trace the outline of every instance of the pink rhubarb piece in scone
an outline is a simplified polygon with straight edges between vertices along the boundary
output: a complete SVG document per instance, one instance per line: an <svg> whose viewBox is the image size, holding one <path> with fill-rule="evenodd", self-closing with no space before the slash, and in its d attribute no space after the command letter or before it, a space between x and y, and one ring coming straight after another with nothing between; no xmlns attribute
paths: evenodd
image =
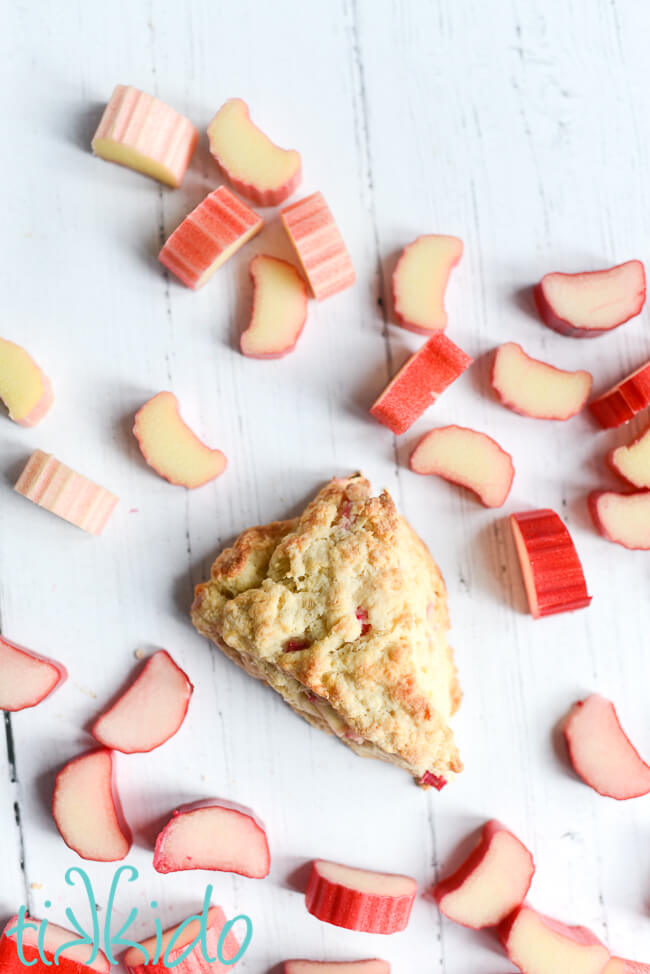
<svg viewBox="0 0 650 974"><path fill-rule="evenodd" d="M317 192L281 210L282 222L300 261L314 297L320 301L348 288L355 283L355 273L350 256L330 210L322 194Z"/></svg>
<svg viewBox="0 0 650 974"><path fill-rule="evenodd" d="M152 177L172 187L178 187L181 183L198 141L198 130L188 119L155 97L147 94L132 86L116 85L92 141L92 148L95 154L108 161L112 161Z"/></svg>
<svg viewBox="0 0 650 974"><path fill-rule="evenodd" d="M263 219L224 186L220 186L203 200L182 222L165 243L159 255L160 262L170 270L187 286L196 290L205 284L215 271L262 229Z"/></svg>
<svg viewBox="0 0 650 974"><path fill-rule="evenodd" d="M0 338L0 398L4 403L12 420L22 426L31 427L40 422L49 410L54 400L51 383L27 352L20 346L8 340Z"/></svg>
<svg viewBox="0 0 650 974"><path fill-rule="evenodd" d="M119 499L116 495L86 478L59 461L55 457L37 449L32 455L13 489L32 502L91 534L100 535L109 519Z"/></svg>

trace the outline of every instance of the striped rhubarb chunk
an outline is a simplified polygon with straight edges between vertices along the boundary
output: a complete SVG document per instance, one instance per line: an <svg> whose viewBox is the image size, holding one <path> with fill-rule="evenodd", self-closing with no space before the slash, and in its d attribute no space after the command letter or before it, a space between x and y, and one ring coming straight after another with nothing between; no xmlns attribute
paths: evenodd
<svg viewBox="0 0 650 974"><path fill-rule="evenodd" d="M119 500L117 496L68 467L49 454L36 450L32 455L13 489L32 502L95 536L101 534Z"/></svg>
<svg viewBox="0 0 650 974"><path fill-rule="evenodd" d="M107 105L91 144L94 153L105 160L112 161L150 176L169 186L178 187L181 183L198 141L198 130L188 119L155 97L145 93L132 86L117 85Z"/></svg>
<svg viewBox="0 0 650 974"><path fill-rule="evenodd" d="M170 270L187 286L196 290L206 283L215 271L261 230L264 222L260 216L224 186L220 186L203 200L183 221L167 240L159 255L159 261Z"/></svg>
<svg viewBox="0 0 650 974"><path fill-rule="evenodd" d="M589 408L592 414L601 427L606 429L616 427L628 422L636 415L650 405L650 360L633 373L589 404Z"/></svg>
<svg viewBox="0 0 650 974"><path fill-rule="evenodd" d="M320 301L348 288L355 283L355 273L350 256L327 203L319 191L288 206L281 211L282 222L300 261L314 297Z"/></svg>
<svg viewBox="0 0 650 974"><path fill-rule="evenodd" d="M385 874L316 859L312 864L312 869L305 896L307 911L320 920L346 929L387 935L403 930L407 927L412 907L417 891L417 882L410 877L394 874Z"/></svg>

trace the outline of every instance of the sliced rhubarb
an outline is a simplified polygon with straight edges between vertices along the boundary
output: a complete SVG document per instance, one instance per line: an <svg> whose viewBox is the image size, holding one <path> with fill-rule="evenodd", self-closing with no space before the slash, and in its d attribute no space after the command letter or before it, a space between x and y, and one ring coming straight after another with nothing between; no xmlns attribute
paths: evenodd
<svg viewBox="0 0 650 974"><path fill-rule="evenodd" d="M47 974L48 968L54 967L58 974L87 974L92 971L101 974L110 974L110 965L108 959L101 949L97 951L97 956L93 958L94 945L70 931L45 920L39 920L26 916L23 923L19 925L19 916L14 916L9 920L0 937L0 970L5 974L19 974L29 969L36 974ZM22 954L28 966L23 965L18 948L18 933L15 929L18 925L21 929Z"/></svg>
<svg viewBox="0 0 650 974"><path fill-rule="evenodd" d="M442 913L454 922L476 929L499 924L523 903L530 887L535 869L532 855L519 839L495 819L485 825L478 845L467 859L454 874L436 885L434 889L434 896Z"/></svg>
<svg viewBox="0 0 650 974"><path fill-rule="evenodd" d="M417 882L408 876L378 873L322 860L315 860L312 865L312 869L306 893L306 906L308 911L319 920L347 929L382 934L390 934L406 929L417 890Z"/></svg>
<svg viewBox="0 0 650 974"><path fill-rule="evenodd" d="M119 500L117 496L68 467L49 454L36 449L30 458L14 488L20 494L34 503L89 533L100 535Z"/></svg>
<svg viewBox="0 0 650 974"><path fill-rule="evenodd" d="M612 957L604 970L604 974L650 974L650 964L627 960L617 957Z"/></svg>
<svg viewBox="0 0 650 974"><path fill-rule="evenodd" d="M160 650L150 657L135 680L113 705L97 719L92 729L93 736L105 747L125 753L137 753L150 752L171 738L179 729L185 718L192 693L194 689L186 674L176 664L166 651Z"/></svg>
<svg viewBox="0 0 650 974"><path fill-rule="evenodd" d="M319 301L323 300L352 286L355 282L355 274L351 259L328 205L320 192L317 192L288 206L281 211L282 222L299 259L314 297Z"/></svg>
<svg viewBox="0 0 650 974"><path fill-rule="evenodd" d="M176 810L156 839L154 858L154 868L161 873L198 869L225 871L253 878L262 878L268 875L270 867L270 854L265 828L250 809L216 799L211 799L182 806Z"/></svg>
<svg viewBox="0 0 650 974"><path fill-rule="evenodd" d="M220 906L212 906L208 911L205 924L205 936L202 936L202 918L196 915L165 931L160 938L154 936L127 950L122 957L125 967L133 974L165 974L173 970L181 974L217 974L232 969L232 959L239 955L240 945L231 928L224 934L228 924L227 917ZM189 946L195 941L194 947Z"/></svg>
<svg viewBox="0 0 650 974"><path fill-rule="evenodd" d="M53 390L50 381L26 351L20 346L8 340L0 338L0 398L7 409L10 419L22 426L31 427L40 422L48 412L54 400Z"/></svg>
<svg viewBox="0 0 650 974"><path fill-rule="evenodd" d="M187 286L195 290L203 286L216 271L221 266L263 228L263 219L224 186L220 186L206 197L182 222L167 240L159 254L159 260Z"/></svg>
<svg viewBox="0 0 650 974"><path fill-rule="evenodd" d="M210 152L234 188L248 199L260 206L274 206L283 202L294 192L301 180L301 156L296 150L285 150L274 144L251 120L248 106L242 99L234 98L228 100L219 110L208 127Z"/></svg>
<svg viewBox="0 0 650 974"><path fill-rule="evenodd" d="M208 448L186 424L182 418L177 398L170 391L162 391L150 399L136 412L133 431L145 460L158 474L171 483L191 489L201 486L215 479L223 473L227 465L227 459L221 450Z"/></svg>
<svg viewBox="0 0 650 974"><path fill-rule="evenodd" d="M588 502L591 515L597 529L606 539L631 550L650 550L650 490L629 494L623 494L606 491L596 491L589 495Z"/></svg>
<svg viewBox="0 0 650 974"><path fill-rule="evenodd" d="M537 912L525 905L501 926L499 934L511 962L524 974L603 974L610 957L608 950L591 931L583 927L571 927Z"/></svg>
<svg viewBox="0 0 650 974"><path fill-rule="evenodd" d="M566 420L578 413L584 407L590 394L593 380L591 374L585 371L565 371L528 356L517 343L509 342L497 348L493 361L491 376L491 383L499 399L504 406L522 415L547 420Z"/></svg>
<svg viewBox="0 0 650 974"><path fill-rule="evenodd" d="M650 425L632 443L614 449L608 456L608 463L613 471L633 486L642 489L650 489Z"/></svg>
<svg viewBox="0 0 650 974"><path fill-rule="evenodd" d="M568 530L558 515L549 508L510 515L510 520L531 614L535 618L586 607L591 603L591 597L588 593L581 563Z"/></svg>
<svg viewBox="0 0 650 974"><path fill-rule="evenodd" d="M67 672L64 666L48 658L44 657L11 642L0 635L0 710L9 711L18 711L35 706L47 697L67 679Z"/></svg>
<svg viewBox="0 0 650 974"><path fill-rule="evenodd" d="M540 316L549 327L562 334L579 338L597 337L618 327L640 312L645 302L646 284L644 267L640 260L632 260L605 270L570 274L557 272L545 275L533 292Z"/></svg>
<svg viewBox="0 0 650 974"><path fill-rule="evenodd" d="M458 237L430 234L421 236L403 250L394 272L392 281L395 316L401 325L410 330L423 334L444 330L447 324L447 315L444 305L445 292L451 271L461 258L463 251L463 243Z"/></svg>
<svg viewBox="0 0 650 974"><path fill-rule="evenodd" d="M250 263L250 272L254 287L254 294L252 316L248 327L241 337L241 350L244 355L256 358L279 358L294 349L306 322L308 298L305 282L294 266L283 260L264 255L258 255Z"/></svg>
<svg viewBox="0 0 650 974"><path fill-rule="evenodd" d="M390 974L390 963L379 959L370 959L344 962L327 962L296 959L287 961L284 965L284 974Z"/></svg>
<svg viewBox="0 0 650 974"><path fill-rule="evenodd" d="M404 433L415 421L471 364L472 359L442 333L436 333L405 363L370 409L372 415L397 435Z"/></svg>
<svg viewBox="0 0 650 974"><path fill-rule="evenodd" d="M106 160L115 162L145 174L173 187L179 187L198 141L198 130L188 119L158 99L131 86L117 85L108 103L92 141L92 148L95 154Z"/></svg>
<svg viewBox="0 0 650 974"><path fill-rule="evenodd" d="M602 428L614 428L627 422L650 405L650 360L638 369L599 397L593 400L589 405L591 413Z"/></svg>
<svg viewBox="0 0 650 974"><path fill-rule="evenodd" d="M458 426L448 426L431 431L420 440L410 457L409 466L415 472L421 474L433 474L473 491L486 507L501 507L510 492L515 471L511 456L499 446L497 442L486 434Z"/></svg>
<svg viewBox="0 0 650 974"><path fill-rule="evenodd" d="M113 779L113 758L110 751L102 749L85 754L72 760L57 774L52 801L52 810L55 823L67 846L84 859L96 861L115 861L123 859L128 854L131 844L130 832L124 821L118 796Z"/></svg>
<svg viewBox="0 0 650 974"><path fill-rule="evenodd" d="M596 693L575 705L565 723L564 732L572 764L577 774L599 794L619 800L625 800L650 793L650 766L644 762L623 730L612 702Z"/></svg>

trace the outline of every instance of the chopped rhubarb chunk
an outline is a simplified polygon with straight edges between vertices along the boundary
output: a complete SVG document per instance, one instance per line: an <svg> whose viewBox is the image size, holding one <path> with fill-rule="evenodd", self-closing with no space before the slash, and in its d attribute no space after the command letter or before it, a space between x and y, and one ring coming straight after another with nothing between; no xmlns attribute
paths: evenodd
<svg viewBox="0 0 650 974"><path fill-rule="evenodd" d="M567 420L576 414L584 407L590 394L593 380L591 374L585 371L565 371L527 355L518 343L508 342L497 349L494 357L491 376L492 386L503 405L522 415L547 420Z"/></svg>
<svg viewBox="0 0 650 974"><path fill-rule="evenodd" d="M254 286L254 294L252 316L248 327L241 336L240 345L243 355L255 358L279 358L293 350L303 330L307 317L308 296L305 282L294 266L285 261L265 255L258 255L250 263L250 273Z"/></svg>
<svg viewBox="0 0 650 974"><path fill-rule="evenodd" d="M48 969L54 968L58 974L88 974L94 972L109 974L110 966L108 959L102 950L97 950L97 956L93 957L96 948L84 938L47 920L38 920L26 915L21 928L22 953L27 965L22 962L18 948L18 933L14 932L19 924L19 916L14 916L9 920L0 936L0 970L5 974L23 974L30 970L36 974L47 974Z"/></svg>
<svg viewBox="0 0 650 974"><path fill-rule="evenodd" d="M392 281L395 316L402 326L412 331L424 334L444 330L447 324L447 315L444 305L445 292L451 271L461 258L463 251L463 243L458 237L444 235L428 234L419 237L403 250L394 272Z"/></svg>
<svg viewBox="0 0 650 974"><path fill-rule="evenodd" d="M319 191L288 206L281 211L282 222L299 259L314 297L319 301L323 300L352 286L355 282L355 273L350 256L327 203Z"/></svg>
<svg viewBox="0 0 650 974"><path fill-rule="evenodd" d="M9 711L18 711L35 706L45 699L67 679L67 670L60 664L19 646L0 636L0 710Z"/></svg>
<svg viewBox="0 0 650 974"><path fill-rule="evenodd" d="M515 471L511 456L493 439L484 433L458 426L449 426L433 430L421 439L411 455L409 463L411 469L418 474L435 475L471 490L486 507L501 507L506 500L511 488Z"/></svg>
<svg viewBox="0 0 650 974"><path fill-rule="evenodd" d="M18 424L27 427L33 426L40 422L48 412L54 400L53 390L50 381L24 349L11 341L0 338L0 398L8 410L9 418Z"/></svg>
<svg viewBox="0 0 650 974"><path fill-rule="evenodd" d="M289 639L286 643L284 649L285 652L292 652L304 650L311 645L311 641L307 639Z"/></svg>
<svg viewBox="0 0 650 974"><path fill-rule="evenodd" d="M584 927L571 927L534 911L525 904L501 925L499 934L511 962L524 974L602 974L609 960L609 952L593 933Z"/></svg>
<svg viewBox="0 0 650 974"><path fill-rule="evenodd" d="M202 935L202 921L196 914L176 926L163 932L161 937L153 936L126 951L122 956L123 962L130 974L168 974L172 971L182 974L220 974L232 970L232 959L237 957L240 951L240 944L230 928L223 936L229 920L220 906L212 906L208 911L205 926L205 936ZM215 960L206 961L206 955Z"/></svg>
<svg viewBox="0 0 650 974"><path fill-rule="evenodd" d="M551 328L562 334L579 338L597 337L618 327L640 312L645 301L646 283L644 267L640 260L632 260L605 270L570 274L556 272L545 275L534 291L535 300L542 320Z"/></svg>
<svg viewBox="0 0 650 974"><path fill-rule="evenodd" d="M650 426L631 443L614 449L608 456L608 461L612 470L634 487L641 489L650 489Z"/></svg>
<svg viewBox="0 0 650 974"><path fill-rule="evenodd" d="M418 782L421 787L425 789L432 787L439 791L441 791L448 783L447 779L442 776L437 775L427 770L422 776Z"/></svg>
<svg viewBox="0 0 650 974"><path fill-rule="evenodd" d="M390 934L406 929L417 890L417 882L406 876L373 872L317 859L312 865L312 870L306 893L306 904L308 911L318 919L331 924L353 930L384 934Z"/></svg>
<svg viewBox="0 0 650 974"><path fill-rule="evenodd" d="M650 490L628 494L604 491L591 492L588 501L590 512L596 528L606 539L631 550L650 550Z"/></svg>
<svg viewBox="0 0 650 974"><path fill-rule="evenodd" d="M589 408L593 416L602 428L614 428L631 420L636 415L650 405L650 360L613 387L590 403Z"/></svg>
<svg viewBox="0 0 650 974"><path fill-rule="evenodd" d="M371 959L354 961L324 962L298 959L285 961L283 974L390 974L390 965L385 961L378 959Z"/></svg>

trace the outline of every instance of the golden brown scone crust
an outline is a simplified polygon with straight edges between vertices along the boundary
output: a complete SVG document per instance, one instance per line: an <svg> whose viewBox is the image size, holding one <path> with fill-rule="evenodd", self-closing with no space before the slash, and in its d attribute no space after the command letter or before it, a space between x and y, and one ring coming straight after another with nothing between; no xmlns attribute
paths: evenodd
<svg viewBox="0 0 650 974"><path fill-rule="evenodd" d="M439 570L424 544L397 510L388 492L372 498L368 481L358 475L331 481L306 508L300 518L248 529L214 561L209 582L198 585L192 611L193 625L247 671L275 688L295 710L313 724L336 735L359 754L381 758L404 767L419 781L426 772L447 780L463 769L448 721L459 706L461 695L447 633L449 627L446 590Z"/></svg>

